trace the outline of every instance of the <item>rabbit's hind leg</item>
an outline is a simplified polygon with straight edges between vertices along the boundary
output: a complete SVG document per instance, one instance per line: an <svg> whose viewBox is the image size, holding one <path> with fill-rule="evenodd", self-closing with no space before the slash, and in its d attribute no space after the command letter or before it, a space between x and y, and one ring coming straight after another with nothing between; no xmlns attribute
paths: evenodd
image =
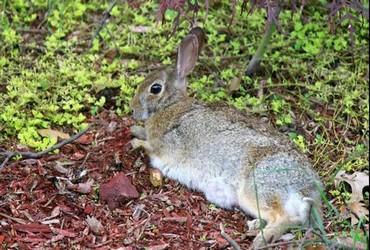
<svg viewBox="0 0 370 250"><path fill-rule="evenodd" d="M256 229L261 229L261 231L258 233L253 242L253 248L255 249L277 240L292 227L302 224L300 218L293 218L285 208L280 198L276 196L267 198L266 196L259 196L259 201L256 196L253 192L240 189L238 195L239 201L239 205L243 211L251 215L255 218L258 218L254 222L247 223L251 230ZM261 222L265 222L266 226L262 229Z"/></svg>
<svg viewBox="0 0 370 250"><path fill-rule="evenodd" d="M293 226L287 214L282 214L276 211L272 211L268 212L264 212L262 217L265 222L266 220L266 227L259 232L253 241L253 248L256 249L269 243L275 242L277 240L285 233L287 232L289 228L289 227Z"/></svg>

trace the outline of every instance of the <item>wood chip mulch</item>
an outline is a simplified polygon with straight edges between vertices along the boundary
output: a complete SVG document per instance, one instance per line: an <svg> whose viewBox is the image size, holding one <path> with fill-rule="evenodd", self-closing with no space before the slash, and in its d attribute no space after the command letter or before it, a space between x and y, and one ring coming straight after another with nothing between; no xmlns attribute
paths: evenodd
<svg viewBox="0 0 370 250"><path fill-rule="evenodd" d="M242 249L247 249L253 239L253 232L246 231L246 216L236 209L232 211L221 209L206 201L202 194L187 189L176 182L165 178L162 186L154 188L149 179L150 165L143 151L138 150L132 151L130 144L131 137L129 127L134 123L129 119L107 114L99 119L90 119L96 124L84 135L76 141L61 148L59 153L46 155L40 159L11 160L0 173L0 245L7 249L147 249L155 250L166 249L233 249L230 245L220 234L220 222L224 226L225 232L235 240ZM132 185L130 192L125 192L125 185ZM17 144L9 146L18 149ZM23 151L31 151L23 147Z"/></svg>

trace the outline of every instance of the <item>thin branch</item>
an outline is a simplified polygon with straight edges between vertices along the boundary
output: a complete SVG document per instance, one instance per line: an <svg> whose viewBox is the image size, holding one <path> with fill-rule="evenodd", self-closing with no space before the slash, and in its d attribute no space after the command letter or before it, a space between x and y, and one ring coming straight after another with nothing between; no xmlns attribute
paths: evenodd
<svg viewBox="0 0 370 250"><path fill-rule="evenodd" d="M99 25L94 32L94 34L92 36L90 41L89 42L89 47L91 47L93 41L99 33L105 24L108 17L110 13L114 7L117 3L117 1L113 1L110 5L108 9L107 10L103 12L103 16L99 24Z"/></svg>
<svg viewBox="0 0 370 250"><path fill-rule="evenodd" d="M37 153L31 152L10 151L1 150L5 152L1 153L0 152L0 156L5 157L5 160L1 163L0 167L0 171L7 163L11 158L17 155L23 156L21 157L24 158L39 158L48 153L60 148L65 145L74 141L80 137L88 131L91 125L88 125L85 129L67 139L60 142L44 150Z"/></svg>
<svg viewBox="0 0 370 250"><path fill-rule="evenodd" d="M241 248L234 239L233 239L226 233L224 228L221 222L219 226L220 227L221 235L224 239L228 241L231 246L232 246L234 250L241 250Z"/></svg>

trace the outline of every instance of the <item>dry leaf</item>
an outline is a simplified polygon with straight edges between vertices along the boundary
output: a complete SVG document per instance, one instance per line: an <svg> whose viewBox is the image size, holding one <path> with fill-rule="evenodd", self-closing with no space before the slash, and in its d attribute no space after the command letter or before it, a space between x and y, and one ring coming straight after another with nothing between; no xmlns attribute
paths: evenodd
<svg viewBox="0 0 370 250"><path fill-rule="evenodd" d="M358 219L356 218L362 218L364 217L367 222L368 220L369 210L365 207L363 206L365 205L359 202L351 202L347 204L351 211L350 218L351 216L351 224L354 225L358 223Z"/></svg>
<svg viewBox="0 0 370 250"><path fill-rule="evenodd" d="M50 129L38 129L38 132L41 136L46 137L56 138L56 139L60 138L64 140L69 138L71 137L67 134L56 130Z"/></svg>
<svg viewBox="0 0 370 250"><path fill-rule="evenodd" d="M105 53L104 58L111 60L110 61L111 63L113 59L117 56L119 51L117 50L119 49L112 49L110 50L109 50Z"/></svg>
<svg viewBox="0 0 370 250"><path fill-rule="evenodd" d="M150 169L150 178L149 176L150 181L154 187L158 187L163 185L163 176L161 172L159 171L161 170L155 169Z"/></svg>
<svg viewBox="0 0 370 250"><path fill-rule="evenodd" d="M104 229L100 221L98 221L95 217L91 216L87 216L86 222L88 226L94 233L98 235L102 235Z"/></svg>
<svg viewBox="0 0 370 250"><path fill-rule="evenodd" d="M340 170L337 174L334 180L335 187L338 189L341 182L345 182L349 184L351 186L352 192L350 202L359 201L363 200L363 189L367 186L369 186L369 178L368 174L361 172L355 172L351 175L347 174L344 170Z"/></svg>
<svg viewBox="0 0 370 250"><path fill-rule="evenodd" d="M363 193L364 188L369 185L369 178L368 174L361 172L355 172L352 174L347 174L344 170L340 170L337 174L334 180L334 184L337 189L339 189L340 184L343 182L347 183L351 188L351 198L348 202L348 206L351 211L351 225L358 223L358 220L355 215L356 215L360 218L364 216L367 221L368 219L369 210L363 206L364 205L360 202L364 200Z"/></svg>
<svg viewBox="0 0 370 250"><path fill-rule="evenodd" d="M234 77L231 81L229 85L228 91L230 95L231 94L236 91L239 90L239 89L241 85L240 82L241 84L241 79L237 77Z"/></svg>

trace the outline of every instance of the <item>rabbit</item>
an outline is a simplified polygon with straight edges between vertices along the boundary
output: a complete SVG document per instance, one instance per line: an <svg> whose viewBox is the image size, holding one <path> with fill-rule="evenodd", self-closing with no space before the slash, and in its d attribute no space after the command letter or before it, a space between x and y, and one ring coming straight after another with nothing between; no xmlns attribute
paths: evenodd
<svg viewBox="0 0 370 250"><path fill-rule="evenodd" d="M163 175L176 180L190 189L202 191L207 200L223 208L230 209L237 206L245 213L257 219L248 223L250 229L260 229L260 222L264 222L265 226L255 237L252 247L257 248L276 241L290 228L309 224L314 208L321 214L321 181L307 158L287 136L270 127L268 123L263 123L253 115L241 112L234 108L222 103L205 103L187 96L187 85L186 76L194 69L200 49L205 41L205 34L202 28L198 27L192 29L179 45L176 65L160 71L150 73L139 87L130 104L135 119L144 121L144 127L134 126L131 131L134 137L131 142L133 148L143 147L149 156L151 165L161 171Z"/></svg>

